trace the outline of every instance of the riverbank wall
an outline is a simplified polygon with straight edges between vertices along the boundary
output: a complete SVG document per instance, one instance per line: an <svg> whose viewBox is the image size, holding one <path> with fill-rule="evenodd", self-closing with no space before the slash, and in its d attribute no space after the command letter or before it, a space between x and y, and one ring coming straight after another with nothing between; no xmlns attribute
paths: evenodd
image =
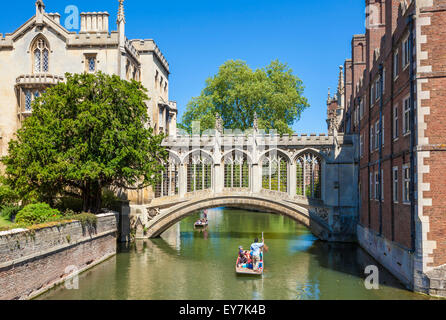
<svg viewBox="0 0 446 320"><path fill-rule="evenodd" d="M396 243L388 240L371 230L358 224L357 232L359 245L400 281L405 285L407 289L436 297L446 298L446 265L428 270L423 270L421 261L423 257L416 253L412 252L408 249L402 247Z"/></svg>
<svg viewBox="0 0 446 320"><path fill-rule="evenodd" d="M115 255L117 251L117 234L119 222L119 217L117 213L107 213L96 216L98 217L96 226L83 225L77 221L55 226L34 230L18 229L0 233L0 300L20 300L31 299L57 285L66 282L67 286L75 287L76 282L71 280L78 274L94 266Z"/></svg>

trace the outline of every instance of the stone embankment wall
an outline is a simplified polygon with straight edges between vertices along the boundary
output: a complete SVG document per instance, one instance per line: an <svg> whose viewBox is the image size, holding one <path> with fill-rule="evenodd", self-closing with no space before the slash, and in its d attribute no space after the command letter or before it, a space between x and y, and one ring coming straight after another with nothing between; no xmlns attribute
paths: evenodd
<svg viewBox="0 0 446 320"><path fill-rule="evenodd" d="M0 233L0 300L23 299L31 299L54 286L63 282L75 275L103 261L116 254L117 240L118 214L113 213L98 215L97 227L83 226L81 222L75 221L62 225L44 228L33 231L20 229Z"/></svg>

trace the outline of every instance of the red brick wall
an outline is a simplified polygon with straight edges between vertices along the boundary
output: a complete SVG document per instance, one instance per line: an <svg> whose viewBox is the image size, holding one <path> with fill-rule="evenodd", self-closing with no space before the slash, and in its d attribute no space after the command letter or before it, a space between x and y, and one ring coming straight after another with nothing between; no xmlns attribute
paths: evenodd
<svg viewBox="0 0 446 320"><path fill-rule="evenodd" d="M432 199L432 206L423 206L423 214L429 217L429 227L428 240L436 241L436 248L433 253L433 263L429 266L440 266L446 264L446 151L446 30L446 0L434 0L434 8L421 8L421 18L430 17L432 24L421 27L421 32L426 38L427 42L421 45L421 50L428 52L428 58L421 61L421 66L432 66L432 72L420 74L420 78L428 79L428 83L422 84L422 91L430 91L430 99L422 100L422 107L430 107L430 114L424 117L426 124L424 135L428 138L429 146L423 146L424 149L431 150L429 158L425 159L424 164L429 166L429 173L423 174L423 183L430 183L430 191L423 191L423 198Z"/></svg>

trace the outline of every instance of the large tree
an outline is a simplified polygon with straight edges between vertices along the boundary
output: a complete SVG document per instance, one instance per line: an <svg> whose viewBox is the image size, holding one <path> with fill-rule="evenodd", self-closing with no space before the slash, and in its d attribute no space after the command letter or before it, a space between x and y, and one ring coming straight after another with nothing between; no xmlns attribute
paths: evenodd
<svg viewBox="0 0 446 320"><path fill-rule="evenodd" d="M101 208L102 190L108 187L131 188L140 189L156 183L163 168L161 164L167 157L167 152L161 146L163 135L155 135L148 125L149 120L145 100L149 99L144 88L139 82L122 80L117 76L110 76L102 73L92 74L66 74L66 81L48 89L44 94L33 103L33 114L24 121L22 128L18 130L16 138L9 143L9 155L1 159L6 167L5 171L7 183L26 200L37 200L51 202L57 196L74 196L82 199L85 211L96 212Z"/></svg>
<svg viewBox="0 0 446 320"><path fill-rule="evenodd" d="M295 121L299 120L304 109L309 106L307 100L303 95L304 88L301 80L293 74L290 68L276 60L266 67L261 69L253 70L244 62L231 60L223 64L216 75L206 80L206 85L200 96L192 99L187 106L187 109L182 118L182 122L179 127L191 133L193 121L200 121L200 127L202 131L209 129L215 129L215 117L217 113L222 117L224 128L245 130L253 127L254 114L257 112L259 128L269 131L273 129L282 134L288 134L293 132L291 127Z"/></svg>

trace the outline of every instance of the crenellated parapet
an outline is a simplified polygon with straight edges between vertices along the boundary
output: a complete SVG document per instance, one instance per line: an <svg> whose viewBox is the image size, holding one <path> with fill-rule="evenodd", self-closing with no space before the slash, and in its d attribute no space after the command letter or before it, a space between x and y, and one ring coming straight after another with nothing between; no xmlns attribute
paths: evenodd
<svg viewBox="0 0 446 320"><path fill-rule="evenodd" d="M166 58L165 57L153 39L135 39L130 41L133 46L140 54L147 53L151 52L154 53L157 58L166 70L168 73L169 71L169 65Z"/></svg>

